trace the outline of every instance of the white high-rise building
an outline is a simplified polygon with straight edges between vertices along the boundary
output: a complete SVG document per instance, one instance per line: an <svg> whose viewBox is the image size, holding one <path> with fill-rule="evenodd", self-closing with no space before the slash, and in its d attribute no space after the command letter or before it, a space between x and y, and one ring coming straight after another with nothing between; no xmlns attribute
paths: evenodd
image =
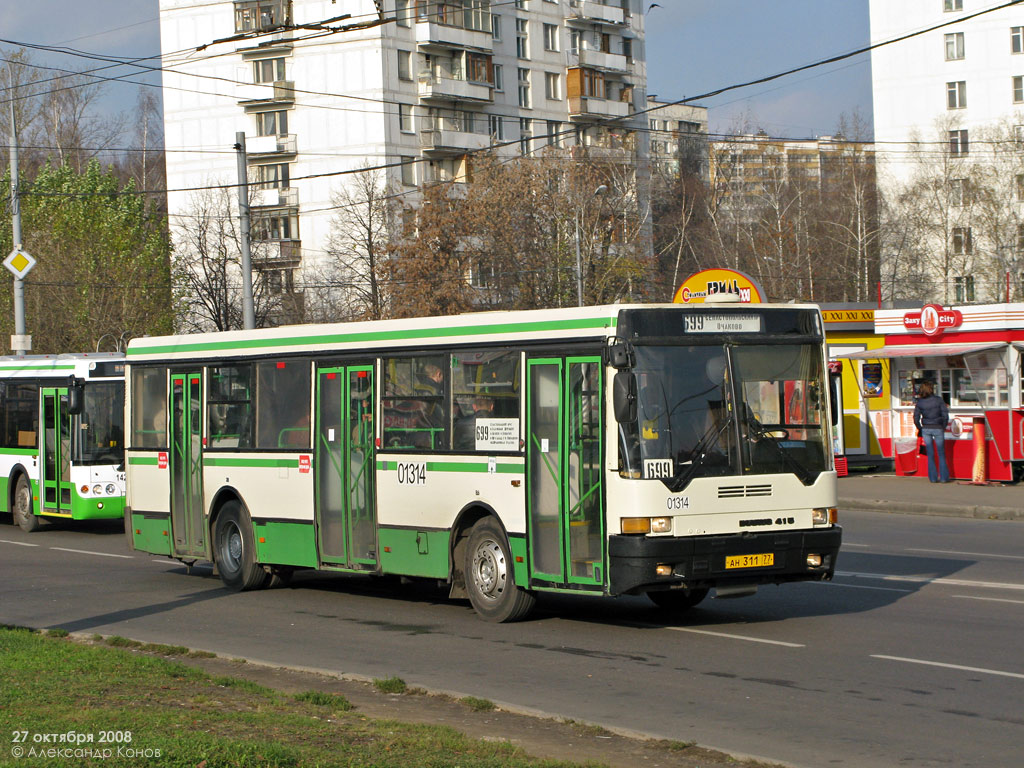
<svg viewBox="0 0 1024 768"><path fill-rule="evenodd" d="M237 182L237 161L233 148L237 131L246 133L249 181L258 185L253 202L253 238L262 241L254 267L274 274L273 286L283 292L300 292L304 274L325 260L338 191L363 165L385 166L389 188L412 196L423 182L461 178L467 154L496 145L501 153L533 152L545 145L603 144L607 136L638 129L637 151L646 152L645 117L629 118L647 103L642 0L160 0L165 136L171 231L193 226L207 188Z"/></svg>
<svg viewBox="0 0 1024 768"><path fill-rule="evenodd" d="M926 30L921 34L877 48L871 52L874 128L879 193L892 203L928 170L944 190L932 205L929 246L899 255L895 237L883 245L883 283L887 265L902 256L904 263L895 270L916 268L924 259L931 286L927 300L954 301L982 300L984 291L975 291L975 280L1003 286L1003 273L1017 260L1016 251L1024 247L1024 229L1011 222L996 229L990 222L982 229L977 195L971 200L971 188L978 189L980 164L986 164L986 184L1001 184L993 178L1006 175L1007 201L1013 200L1014 171L1003 171L1008 156L998 151L1024 138L1024 5L985 12L1003 3L991 0L870 0L871 43L876 44ZM1008 209L1009 218L1020 217Z"/></svg>

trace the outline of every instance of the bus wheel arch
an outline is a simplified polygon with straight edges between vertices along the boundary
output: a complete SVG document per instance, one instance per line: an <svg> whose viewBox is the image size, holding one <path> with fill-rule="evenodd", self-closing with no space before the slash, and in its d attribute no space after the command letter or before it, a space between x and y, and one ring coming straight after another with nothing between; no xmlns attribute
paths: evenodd
<svg viewBox="0 0 1024 768"><path fill-rule="evenodd" d="M18 465L12 472L8 486L10 495L9 502L12 515L12 522L26 532L38 531L42 524L40 519L34 512L30 478L24 468Z"/></svg>
<svg viewBox="0 0 1024 768"><path fill-rule="evenodd" d="M258 563L252 522L247 507L234 491L220 491L214 502L210 519L210 551L219 574L226 587L234 591L245 591L264 587L270 581L270 574Z"/></svg>
<svg viewBox="0 0 1024 768"><path fill-rule="evenodd" d="M469 595L466 590L464 566L467 546L470 534L474 526L481 520L488 517L497 518L495 510L488 505L481 503L471 503L464 507L459 513L451 529L451 536L449 550L449 575L450 586L449 598L456 598L468 599Z"/></svg>
<svg viewBox="0 0 1024 768"><path fill-rule="evenodd" d="M475 611L485 620L495 622L512 622L525 618L533 608L536 600L534 594L515 583L513 559L507 533L496 516L489 515L478 520L471 529L465 546L463 572L466 593Z"/></svg>

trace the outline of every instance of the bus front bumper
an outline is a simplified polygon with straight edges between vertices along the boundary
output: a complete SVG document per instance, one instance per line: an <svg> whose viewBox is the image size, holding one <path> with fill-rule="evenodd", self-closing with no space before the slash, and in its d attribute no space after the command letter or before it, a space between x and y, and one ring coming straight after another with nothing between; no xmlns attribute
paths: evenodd
<svg viewBox="0 0 1024 768"><path fill-rule="evenodd" d="M609 593L613 595L638 593L682 585L690 589L783 583L792 581L827 580L832 579L842 536L841 526L831 526L823 529L688 537L656 537L641 535L614 535L609 538ZM821 560L815 565L815 556Z"/></svg>

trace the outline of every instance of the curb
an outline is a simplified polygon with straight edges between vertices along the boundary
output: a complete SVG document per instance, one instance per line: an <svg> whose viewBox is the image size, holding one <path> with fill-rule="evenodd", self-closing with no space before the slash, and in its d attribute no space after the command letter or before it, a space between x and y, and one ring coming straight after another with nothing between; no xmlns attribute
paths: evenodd
<svg viewBox="0 0 1024 768"><path fill-rule="evenodd" d="M840 498L838 502L840 510L884 512L894 514L904 514L927 515L976 519L1009 520L1024 520L1024 509L1019 508L978 505L960 506L956 505L906 502L894 502L890 500L875 500Z"/></svg>

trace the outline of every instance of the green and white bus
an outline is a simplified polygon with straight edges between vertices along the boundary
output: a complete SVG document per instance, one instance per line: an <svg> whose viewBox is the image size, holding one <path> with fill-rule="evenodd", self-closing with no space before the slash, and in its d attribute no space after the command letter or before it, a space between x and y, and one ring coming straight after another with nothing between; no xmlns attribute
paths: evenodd
<svg viewBox="0 0 1024 768"><path fill-rule="evenodd" d="M46 518L85 519L121 519L124 514L125 477L124 470L124 355L119 353L86 353L0 358L0 510L11 513L15 524L29 532L37 530Z"/></svg>
<svg viewBox="0 0 1024 768"><path fill-rule="evenodd" d="M831 578L841 540L827 403L828 378L822 319L818 307L793 305L620 305L307 326L133 339L127 350L128 481L126 519L134 548L187 562L211 559L228 587L251 590L303 568L438 579L490 621L521 619L542 591L648 595L661 607L683 609L696 604L714 587L718 596L752 593L758 585Z"/></svg>

